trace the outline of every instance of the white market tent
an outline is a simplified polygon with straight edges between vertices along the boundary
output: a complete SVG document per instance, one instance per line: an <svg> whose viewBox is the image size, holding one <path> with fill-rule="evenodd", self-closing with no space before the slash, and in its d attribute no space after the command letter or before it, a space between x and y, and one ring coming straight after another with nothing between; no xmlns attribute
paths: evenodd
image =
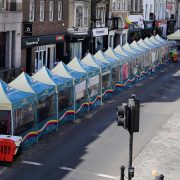
<svg viewBox="0 0 180 180"><path fill-rule="evenodd" d="M177 31L172 34L167 36L167 39L172 40L180 40L180 30L178 29Z"/></svg>

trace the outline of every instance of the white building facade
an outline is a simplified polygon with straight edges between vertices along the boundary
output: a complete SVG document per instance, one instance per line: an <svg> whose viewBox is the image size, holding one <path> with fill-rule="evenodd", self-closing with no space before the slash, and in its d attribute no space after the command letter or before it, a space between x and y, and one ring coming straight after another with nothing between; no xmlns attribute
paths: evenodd
<svg viewBox="0 0 180 180"><path fill-rule="evenodd" d="M21 64L21 39L22 19L22 0L1 0L0 3L0 78L8 82L9 81L11 80L12 76L15 76L17 70L20 68Z"/></svg>

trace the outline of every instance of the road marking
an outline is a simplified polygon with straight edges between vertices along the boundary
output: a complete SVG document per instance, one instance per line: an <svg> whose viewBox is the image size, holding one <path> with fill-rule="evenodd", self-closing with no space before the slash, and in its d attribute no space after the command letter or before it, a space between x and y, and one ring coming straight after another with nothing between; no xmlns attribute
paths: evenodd
<svg viewBox="0 0 180 180"><path fill-rule="evenodd" d="M0 166L0 175L2 175L8 167L3 167L1 168Z"/></svg>
<svg viewBox="0 0 180 180"><path fill-rule="evenodd" d="M77 172L83 174L87 174L95 176L102 177L107 179L116 180L119 178L117 177L105 174L98 173L94 173L86 171L84 171L80 170L67 167L58 167L59 169L69 171L70 171L74 172L72 171Z"/></svg>
<svg viewBox="0 0 180 180"><path fill-rule="evenodd" d="M35 162L27 161L22 161L22 163L27 164L29 164L39 166L43 165L43 164Z"/></svg>

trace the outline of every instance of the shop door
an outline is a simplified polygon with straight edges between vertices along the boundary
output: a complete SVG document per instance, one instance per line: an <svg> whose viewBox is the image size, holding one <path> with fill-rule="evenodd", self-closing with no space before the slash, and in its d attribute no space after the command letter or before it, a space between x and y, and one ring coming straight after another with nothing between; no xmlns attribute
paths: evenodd
<svg viewBox="0 0 180 180"><path fill-rule="evenodd" d="M46 51L47 50L43 50L39 51L36 51L36 55L35 66L35 72L36 72L44 66L48 65L47 64Z"/></svg>
<svg viewBox="0 0 180 180"><path fill-rule="evenodd" d="M81 59L82 55L82 42L74 42L76 43L72 43L70 44L71 58L72 60L75 56L80 59Z"/></svg>
<svg viewBox="0 0 180 180"><path fill-rule="evenodd" d="M54 66L54 64L56 60L56 49L55 45L50 45L48 46L47 47L47 65L46 63L47 68L52 69Z"/></svg>

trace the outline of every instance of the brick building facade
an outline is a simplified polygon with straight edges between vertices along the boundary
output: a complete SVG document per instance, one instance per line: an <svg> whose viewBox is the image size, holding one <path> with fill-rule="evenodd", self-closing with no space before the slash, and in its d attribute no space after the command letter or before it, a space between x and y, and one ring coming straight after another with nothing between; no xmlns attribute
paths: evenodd
<svg viewBox="0 0 180 180"><path fill-rule="evenodd" d="M34 73L39 70L42 66L46 66L50 69L52 69L58 60L63 60L67 50L67 44L66 40L68 39L67 33L68 21L68 13L69 9L67 0L42 0L38 1L32 0L23 1L23 18L22 35L23 33L22 42L22 65L25 71L30 74Z"/></svg>

